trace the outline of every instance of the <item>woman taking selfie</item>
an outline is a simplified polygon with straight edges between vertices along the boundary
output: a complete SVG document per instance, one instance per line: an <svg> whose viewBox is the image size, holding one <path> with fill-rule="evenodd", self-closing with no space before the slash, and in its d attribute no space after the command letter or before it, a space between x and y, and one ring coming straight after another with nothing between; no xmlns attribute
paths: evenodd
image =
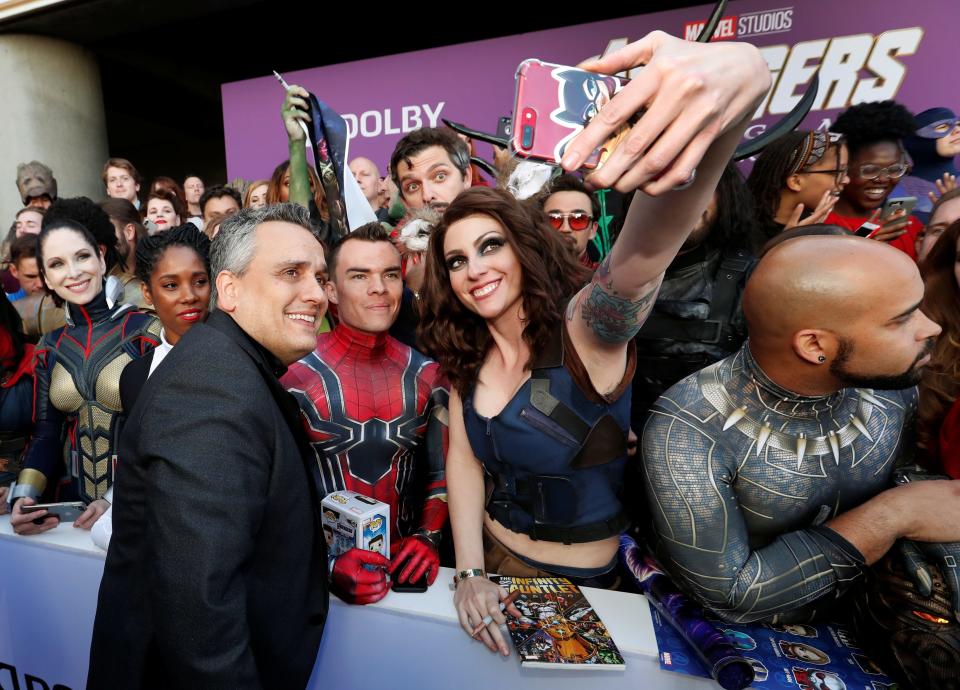
<svg viewBox="0 0 960 690"><path fill-rule="evenodd" d="M744 44L694 44L656 32L616 53L588 64L586 68L611 75L642 61L645 70L609 103L617 117L597 117L565 150L563 166L573 170L631 114L645 106L646 112L623 142L587 181L595 186L646 192L635 196L618 240L589 283L581 289L576 261L544 219L502 191L477 188L462 193L447 209L428 249L420 336L425 348L450 379L450 442L446 468L451 522L456 550L456 606L462 628L470 634L480 626L479 637L491 651L509 652L497 625L505 620L499 606L507 593L486 578L486 569L509 575L561 575L583 585L615 587L618 537L627 524L619 497L626 463L630 381L635 359L628 345L653 305L662 276L709 202L753 111L769 84L769 71L756 49Z"/></svg>

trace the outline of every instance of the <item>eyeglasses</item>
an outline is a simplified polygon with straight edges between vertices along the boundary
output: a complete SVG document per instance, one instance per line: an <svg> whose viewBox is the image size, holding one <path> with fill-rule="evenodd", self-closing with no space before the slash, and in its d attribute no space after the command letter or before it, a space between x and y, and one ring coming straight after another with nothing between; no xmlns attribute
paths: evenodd
<svg viewBox="0 0 960 690"><path fill-rule="evenodd" d="M581 212L566 213L552 212L547 214L550 224L555 230L559 230L563 227L565 218L571 230L578 232L586 230L593 221L593 217L587 213Z"/></svg>
<svg viewBox="0 0 960 690"><path fill-rule="evenodd" d="M836 182L839 184L849 173L849 167L845 167L843 168L831 169L802 171L800 174L815 174L822 173L835 175Z"/></svg>
<svg viewBox="0 0 960 690"><path fill-rule="evenodd" d="M873 180L882 176L892 180L896 180L904 176L909 168L908 164L904 162L900 162L886 167L882 167L872 164L866 164L860 165L857 169L857 174L860 179L867 180Z"/></svg>

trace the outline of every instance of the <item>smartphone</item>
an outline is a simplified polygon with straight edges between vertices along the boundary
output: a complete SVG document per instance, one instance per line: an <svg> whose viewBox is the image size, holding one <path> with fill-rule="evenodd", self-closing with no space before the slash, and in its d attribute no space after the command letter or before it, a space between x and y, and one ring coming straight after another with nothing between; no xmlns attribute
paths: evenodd
<svg viewBox="0 0 960 690"><path fill-rule="evenodd" d="M630 80L623 78L598 74L575 68L529 59L519 65L516 75L516 92L511 138L511 149L518 156L554 164L559 163L569 142L577 136L607 102L623 89ZM639 117L638 113L588 157L581 167L590 170L599 167L613 151Z"/></svg>
<svg viewBox="0 0 960 690"><path fill-rule="evenodd" d="M854 234L861 237L868 238L872 236L881 226L868 220L863 223L860 227L854 230Z"/></svg>
<svg viewBox="0 0 960 690"><path fill-rule="evenodd" d="M426 573L420 578L413 582L401 583L396 580L394 580L391 587L392 591L398 592L415 593L422 593L427 591L428 587L428 583Z"/></svg>
<svg viewBox="0 0 960 690"><path fill-rule="evenodd" d="M21 506L21 512L26 514L44 509L48 511L48 515L44 516L41 521L50 516L56 516L62 522L73 522L85 511L87 506L82 502L64 502L60 503L39 504L30 506Z"/></svg>
<svg viewBox="0 0 960 690"><path fill-rule="evenodd" d="M881 215L881 219L887 219L898 210L902 209L906 212L904 215L909 216L912 211L915 207L917 202L917 198L912 196L907 197L902 197L888 198L883 205Z"/></svg>
<svg viewBox="0 0 960 690"><path fill-rule="evenodd" d="M512 117L510 116L499 117L496 133L499 138L506 139L510 138L512 130Z"/></svg>

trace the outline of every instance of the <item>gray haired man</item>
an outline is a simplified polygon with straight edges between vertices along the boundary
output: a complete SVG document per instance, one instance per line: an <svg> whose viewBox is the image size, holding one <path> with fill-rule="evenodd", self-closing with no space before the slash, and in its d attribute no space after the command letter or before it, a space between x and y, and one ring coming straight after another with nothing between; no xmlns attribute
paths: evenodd
<svg viewBox="0 0 960 690"><path fill-rule="evenodd" d="M120 442L113 534L102 580L92 644L88 688L304 688L310 679L328 607L326 546L318 520L319 508L297 404L277 382L287 367L315 347L315 323L326 311L326 267L322 247L311 230L306 211L290 203L258 209L247 209L224 221L210 251L216 307L207 322L190 330L147 381L131 411Z"/></svg>

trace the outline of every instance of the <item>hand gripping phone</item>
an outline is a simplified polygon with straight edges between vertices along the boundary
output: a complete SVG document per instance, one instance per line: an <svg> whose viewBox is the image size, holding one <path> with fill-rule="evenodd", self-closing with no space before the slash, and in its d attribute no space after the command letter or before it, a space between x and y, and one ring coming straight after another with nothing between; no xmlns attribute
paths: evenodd
<svg viewBox="0 0 960 690"><path fill-rule="evenodd" d="M519 65L516 75L516 93L511 141L511 149L517 156L541 161L551 164L559 164L567 146L611 99L625 87L629 79L598 74L577 68L553 64L529 58ZM616 133L593 152L581 166L585 169L595 169L603 163L621 141L639 116L638 114L618 129Z"/></svg>

